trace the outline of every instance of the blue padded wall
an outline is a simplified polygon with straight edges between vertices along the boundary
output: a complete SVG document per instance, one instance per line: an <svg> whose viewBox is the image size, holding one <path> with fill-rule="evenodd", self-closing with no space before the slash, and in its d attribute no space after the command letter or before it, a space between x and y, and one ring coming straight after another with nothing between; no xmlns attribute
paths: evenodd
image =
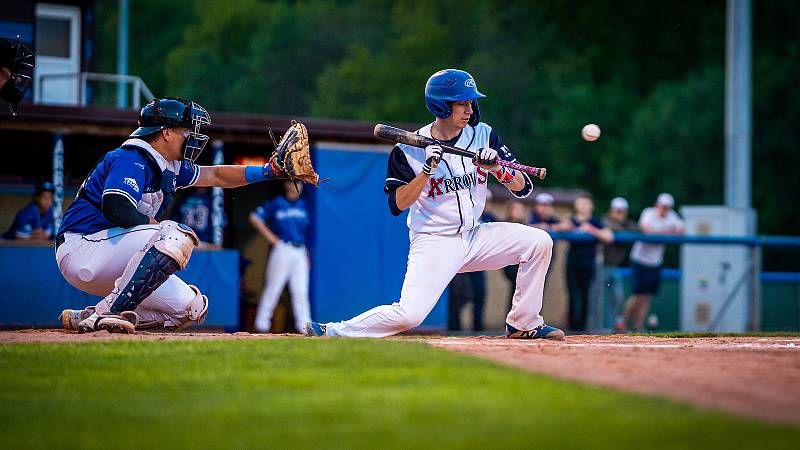
<svg viewBox="0 0 800 450"><path fill-rule="evenodd" d="M398 217L391 215L383 189L388 155L386 148L321 144L314 151L315 166L322 177L328 176L333 179L310 192L312 211L312 230L311 251L312 257L311 288L312 314L314 320L325 322L345 320L376 306L398 301L405 273L409 246L408 229L406 225L407 212ZM445 330L447 323L447 292L420 327L431 330Z"/></svg>

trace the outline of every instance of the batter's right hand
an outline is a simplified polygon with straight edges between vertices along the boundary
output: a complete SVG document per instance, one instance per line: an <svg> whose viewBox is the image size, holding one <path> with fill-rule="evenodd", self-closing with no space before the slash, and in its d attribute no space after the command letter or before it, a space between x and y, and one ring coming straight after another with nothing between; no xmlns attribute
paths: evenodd
<svg viewBox="0 0 800 450"><path fill-rule="evenodd" d="M422 172L428 175L432 175L436 170L438 166L440 160L443 154L443 150L441 146L437 145L430 145L425 148L425 156L426 158L425 163L422 169Z"/></svg>

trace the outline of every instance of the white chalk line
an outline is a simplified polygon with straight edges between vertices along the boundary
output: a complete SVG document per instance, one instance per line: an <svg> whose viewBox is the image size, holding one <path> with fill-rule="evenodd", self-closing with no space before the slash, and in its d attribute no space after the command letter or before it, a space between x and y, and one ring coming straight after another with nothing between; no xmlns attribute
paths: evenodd
<svg viewBox="0 0 800 450"><path fill-rule="evenodd" d="M614 343L595 342L593 343L566 342L562 343L556 343L555 347L582 347L605 348L631 348L654 349L678 349L682 348L691 349L718 350L786 350L795 351L800 350L800 343L790 342L784 344L778 343L739 343L705 344L636 344ZM533 345L542 346L552 344L542 342L534 344L535 343L520 341L502 341L498 342L486 341L442 340L428 340L430 344L436 346L489 346L506 347L529 346Z"/></svg>

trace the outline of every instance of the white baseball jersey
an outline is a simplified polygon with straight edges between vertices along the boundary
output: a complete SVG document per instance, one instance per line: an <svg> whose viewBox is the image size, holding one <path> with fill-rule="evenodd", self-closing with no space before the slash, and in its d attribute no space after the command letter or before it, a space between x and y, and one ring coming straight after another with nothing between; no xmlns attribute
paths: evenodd
<svg viewBox="0 0 800 450"><path fill-rule="evenodd" d="M638 224L642 227L647 227L657 233L673 231L678 228L683 228L686 224L673 209L668 212L666 217L661 217L656 209L652 207L648 207L642 213ZM660 266L663 261L663 256L665 248L665 244L646 243L638 241L633 244L630 256L631 260L643 265L654 267Z"/></svg>
<svg viewBox="0 0 800 450"><path fill-rule="evenodd" d="M433 175L417 201L410 207L407 221L410 231L446 235L452 235L471 230L477 226L485 206L487 185L489 174L485 169L475 166L471 158L445 153ZM420 173L425 162L425 149L399 144L391 151L384 190L389 194L389 205L393 214L398 215L402 212L396 206L394 191L400 186L407 184ZM516 162L516 158L503 143L495 131L486 123L480 123L475 127L467 126L458 136L446 143L460 148L476 151L481 148L489 147L497 150L501 159ZM525 198L533 191L533 185L527 174L523 174L526 181L524 188L518 192L512 192L517 198ZM432 123L416 131L420 135L431 137Z"/></svg>
<svg viewBox="0 0 800 450"><path fill-rule="evenodd" d="M506 322L517 329L530 330L545 323L540 313L542 307L544 283L552 253L552 239L544 230L520 224L499 222L482 224L478 221L485 206L488 175L486 170L476 167L468 157L444 154L434 175L430 177L427 185L409 211L410 245L406 275L399 300L393 304L377 306L349 320L326 324L326 334L332 336L367 337L385 337L418 326L431 311L455 273L492 270L519 263L517 286ZM390 156L384 189L389 195L389 208L395 216L401 213L396 204L395 192L398 187L407 184L420 173L425 159L424 149L397 144ZM495 148L502 159L515 161L514 157L490 126L480 123L474 127L468 126L447 144L475 151L483 147ZM527 174L524 188L513 194L520 198L528 196L534 188ZM429 137L432 124L416 132Z"/></svg>

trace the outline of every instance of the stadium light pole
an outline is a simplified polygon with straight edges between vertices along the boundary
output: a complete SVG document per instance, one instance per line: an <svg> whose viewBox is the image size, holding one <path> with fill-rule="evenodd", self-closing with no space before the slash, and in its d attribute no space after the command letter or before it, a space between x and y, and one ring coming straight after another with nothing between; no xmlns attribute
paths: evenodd
<svg viewBox="0 0 800 450"><path fill-rule="evenodd" d="M751 0L727 0L726 41L726 64L725 117L725 204L729 207L748 209L751 205L752 170L751 165L752 95L751 76L752 69L751 58ZM752 223L750 232L755 233L755 224Z"/></svg>
<svg viewBox="0 0 800 450"><path fill-rule="evenodd" d="M128 0L119 0L119 13L118 36L118 50L117 73L120 75L128 75L128 43L129 5ZM117 108L127 108L128 104L126 90L126 81L120 80L117 86Z"/></svg>
<svg viewBox="0 0 800 450"><path fill-rule="evenodd" d="M727 0L726 41L725 136L725 203L728 207L752 211L752 157L751 153L752 127L752 35L751 31L752 17L752 7L751 0ZM746 277L745 284L748 293L747 310L747 331L759 331L761 326L761 291L760 286L761 252L759 247L754 246L745 258L748 269L743 276ZM756 217L754 212L749 215L747 227L748 234L752 235L757 232Z"/></svg>

